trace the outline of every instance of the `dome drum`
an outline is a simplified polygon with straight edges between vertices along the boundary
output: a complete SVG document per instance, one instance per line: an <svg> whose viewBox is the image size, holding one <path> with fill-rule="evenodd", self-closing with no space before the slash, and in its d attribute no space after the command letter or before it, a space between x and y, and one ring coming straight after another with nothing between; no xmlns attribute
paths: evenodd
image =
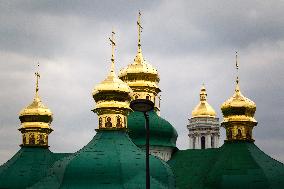
<svg viewBox="0 0 284 189"><path fill-rule="evenodd" d="M53 130L49 128L26 128L24 129L20 128L19 130L21 131L22 135L22 142L21 146L37 147L39 146L44 147L48 147L48 136Z"/></svg>
<svg viewBox="0 0 284 189"><path fill-rule="evenodd" d="M126 129L127 122L126 118L127 117L123 114L115 113L117 114L107 114L99 115L99 130L117 130Z"/></svg>
<svg viewBox="0 0 284 189"><path fill-rule="evenodd" d="M225 127L226 131L226 133L227 139L224 141L229 141L238 140L243 141L241 140L249 141L253 142L254 140L252 136L252 132L253 128L256 124L254 124L251 122L246 123L242 122L229 122L227 123L222 123L222 126Z"/></svg>

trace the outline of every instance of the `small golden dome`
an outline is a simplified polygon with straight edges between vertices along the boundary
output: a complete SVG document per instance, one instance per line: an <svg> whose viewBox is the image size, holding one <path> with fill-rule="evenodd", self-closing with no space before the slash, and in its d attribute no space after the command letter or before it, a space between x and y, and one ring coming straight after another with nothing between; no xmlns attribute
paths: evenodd
<svg viewBox="0 0 284 189"><path fill-rule="evenodd" d="M52 116L52 114L51 110L44 105L41 101L40 97L37 94L32 103L22 110L21 110L19 115L20 117L23 116L36 116L41 115Z"/></svg>
<svg viewBox="0 0 284 189"><path fill-rule="evenodd" d="M245 97L241 92L239 86L238 81L237 79L236 89L235 87L235 92L231 98L230 98L222 104L221 109L224 116L224 122L229 121L229 120L232 121L235 119L239 121L243 120L244 121L251 121L256 122L255 118L254 120L254 116L256 109L256 104L251 100Z"/></svg>
<svg viewBox="0 0 284 189"><path fill-rule="evenodd" d="M204 86L204 84L201 89L200 96L200 101L198 105L196 106L192 112L192 117L213 117L213 119L216 115L216 113L215 111L207 101L207 95L206 90Z"/></svg>
<svg viewBox="0 0 284 189"><path fill-rule="evenodd" d="M19 116L20 120L22 124L22 127L36 127L49 128L49 123L51 123L53 118L52 117L53 114L52 113L50 109L48 108L42 103L38 93L39 89L39 80L40 76L38 72L35 73L36 77L36 91L34 99L32 103L22 110L20 111ZM38 124L33 124L36 122L38 122Z"/></svg>
<svg viewBox="0 0 284 189"><path fill-rule="evenodd" d="M133 63L128 65L128 66L120 71L119 76L121 78L126 76L129 74L147 74L151 75L155 82L159 82L159 78L158 71L150 64L145 61L143 57L142 52L139 52L139 50L135 58ZM144 79L147 80L147 78Z"/></svg>
<svg viewBox="0 0 284 189"><path fill-rule="evenodd" d="M114 93L118 95L121 94L121 95L126 94L128 94L132 92L131 88L129 86L116 76L116 75L113 68L110 73L106 78L106 79L96 86L92 92L94 100L97 101L101 99L101 94Z"/></svg>

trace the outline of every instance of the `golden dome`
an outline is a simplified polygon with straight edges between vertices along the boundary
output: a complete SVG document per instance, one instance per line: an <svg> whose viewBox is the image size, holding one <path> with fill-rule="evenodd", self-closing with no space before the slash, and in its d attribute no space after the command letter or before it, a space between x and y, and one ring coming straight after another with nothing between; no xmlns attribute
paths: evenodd
<svg viewBox="0 0 284 189"><path fill-rule="evenodd" d="M36 77L37 77L36 82L36 91L34 99L32 103L25 108L20 111L19 116L20 120L22 124L22 128L25 127L34 127L49 128L49 123L51 123L53 118L52 117L53 114L52 114L51 110L44 105L41 100L38 93L39 89L38 83L39 81L39 77L40 77L39 73L35 73ZM34 123L38 122L37 123L37 124Z"/></svg>
<svg viewBox="0 0 284 189"><path fill-rule="evenodd" d="M139 45L138 50L138 51L133 63L129 64L126 68L122 69L119 73L119 78L126 82L130 87L142 87L153 88L156 93L160 92L160 90L158 86L158 84L160 80L158 72L153 66L145 61L143 57L141 48Z"/></svg>
<svg viewBox="0 0 284 189"><path fill-rule="evenodd" d="M52 114L51 110L44 105L41 101L40 97L37 94L32 103L22 110L21 110L19 115L21 116L32 115L32 116L43 115L52 116Z"/></svg>
<svg viewBox="0 0 284 189"><path fill-rule="evenodd" d="M192 112L192 117L213 117L213 119L216 115L216 113L215 111L207 101L207 95L206 90L204 86L204 84L201 89L200 96L200 101L198 105L196 106Z"/></svg>
<svg viewBox="0 0 284 189"><path fill-rule="evenodd" d="M139 49L133 63L128 65L128 66L120 71L119 76L121 78L126 76L130 74L142 74L149 75L151 78L148 79L153 80L156 82L159 82L159 78L158 71L150 64L145 61L143 57L141 47L139 47ZM147 81L147 78L144 78L145 81Z"/></svg>
<svg viewBox="0 0 284 189"><path fill-rule="evenodd" d="M98 85L94 88L93 93L92 93L94 97L99 93L104 92L112 92L125 93L129 93L132 91L130 87L120 79L117 77L113 69L111 71L104 81L103 81Z"/></svg>
<svg viewBox="0 0 284 189"><path fill-rule="evenodd" d="M113 67L110 73L106 78L105 80L95 87L92 93L94 99L97 103L96 105L96 109L101 108L109 108L113 107L129 109L129 104L124 101L130 101L131 99L130 95L132 92L131 88L129 86L116 76Z"/></svg>
<svg viewBox="0 0 284 189"><path fill-rule="evenodd" d="M256 120L254 118L254 114L256 110L256 104L251 100L245 97L241 92L239 86L238 81L237 79L236 89L235 87L235 92L231 98L230 98L222 104L221 109L224 116L224 122L229 121L251 121L256 122Z"/></svg>

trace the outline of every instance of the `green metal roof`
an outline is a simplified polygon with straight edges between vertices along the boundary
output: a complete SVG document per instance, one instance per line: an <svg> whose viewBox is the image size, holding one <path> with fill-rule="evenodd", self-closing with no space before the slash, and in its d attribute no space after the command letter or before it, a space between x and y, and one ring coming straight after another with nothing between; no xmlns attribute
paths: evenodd
<svg viewBox="0 0 284 189"><path fill-rule="evenodd" d="M22 189L27 187L33 184L39 180L45 175L46 171L55 161L68 155L69 154L60 154L52 153L48 148L32 147L22 147L13 157L0 167L0 188L18 189Z"/></svg>
<svg viewBox="0 0 284 189"><path fill-rule="evenodd" d="M172 168L176 177L177 188L182 189L186 189L190 188L195 189L244 189L248 188L267 189L269 188L278 189L284 188L284 165L281 163L273 159L260 150L254 143L238 141L240 142L226 142L220 149L186 150L176 152L168 163Z"/></svg>
<svg viewBox="0 0 284 189"><path fill-rule="evenodd" d="M98 131L94 138L83 148L72 156L67 157L55 163L53 167L50 171L49 176L45 178L30 188L39 189L87 189L91 188L106 189L145 189L145 153L133 143L125 131ZM173 174L169 166L163 161L151 155L150 160L151 186L152 189L171 189L175 188L175 183Z"/></svg>
<svg viewBox="0 0 284 189"><path fill-rule="evenodd" d="M159 116L157 114L155 111L150 111L149 114L150 137L150 146L155 146L176 147L176 141L178 136L177 132L173 126L167 121ZM144 114L140 112L136 112L134 111L128 115L128 127L129 135L132 140L136 145L141 146L145 146L145 138L146 134L145 129L145 121Z"/></svg>

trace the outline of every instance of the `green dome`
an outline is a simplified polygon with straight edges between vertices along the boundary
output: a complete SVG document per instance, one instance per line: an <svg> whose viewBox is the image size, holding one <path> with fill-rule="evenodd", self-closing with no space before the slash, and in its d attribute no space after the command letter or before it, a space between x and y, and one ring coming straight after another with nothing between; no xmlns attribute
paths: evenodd
<svg viewBox="0 0 284 189"><path fill-rule="evenodd" d="M48 176L33 186L32 188L39 189L59 189L92 189L145 189L145 153L132 142L125 131L98 131L95 137L83 148L72 156L66 158L55 163ZM174 176L171 170L167 164L151 155L150 160L151 188L156 189L171 189L175 188Z"/></svg>
<svg viewBox="0 0 284 189"><path fill-rule="evenodd" d="M240 141L236 142L227 142L221 147L217 149L188 150L184 150L176 152L168 163L171 166L176 177L177 188L184 189L190 188L201 189L249 189L253 188L262 189L277 189L284 188L284 165L281 163L273 159L263 152L252 142Z"/></svg>
<svg viewBox="0 0 284 189"><path fill-rule="evenodd" d="M177 132L173 126L167 121L159 116L157 114L155 111L150 111L149 114L150 137L150 145L153 146L175 147L176 147L176 141L178 136ZM129 135L133 142L138 146L145 146L145 138L146 134L145 129L145 118L143 113L134 111L135 112L131 112L128 116L128 127Z"/></svg>
<svg viewBox="0 0 284 189"><path fill-rule="evenodd" d="M48 169L52 166L54 162L70 154L52 153L49 149L45 148L35 147L22 147L13 157L0 167L0 188L19 189L26 188L32 185L39 180L44 177Z"/></svg>

